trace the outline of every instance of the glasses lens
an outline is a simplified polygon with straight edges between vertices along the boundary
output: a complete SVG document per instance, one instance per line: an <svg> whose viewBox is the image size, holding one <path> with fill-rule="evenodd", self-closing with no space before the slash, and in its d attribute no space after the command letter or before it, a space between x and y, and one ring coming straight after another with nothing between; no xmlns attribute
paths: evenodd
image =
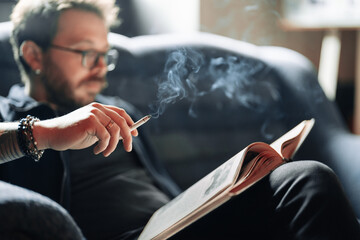
<svg viewBox="0 0 360 240"><path fill-rule="evenodd" d="M105 63L106 61L108 71L110 71L114 70L117 62L118 56L118 51L115 49L110 49L106 54L97 52L95 51L86 51L84 55L83 53L83 61L82 63L84 67L91 69L97 65L100 57L104 57Z"/></svg>
<svg viewBox="0 0 360 240"><path fill-rule="evenodd" d="M93 51L86 51L84 55L83 53L83 63L82 61L83 66L89 69L93 68L96 64L99 56L98 56L99 54L97 52Z"/></svg>
<svg viewBox="0 0 360 240"><path fill-rule="evenodd" d="M107 67L108 71L111 71L115 69L118 57L118 51L115 49L110 49L105 56L106 64L107 62Z"/></svg>

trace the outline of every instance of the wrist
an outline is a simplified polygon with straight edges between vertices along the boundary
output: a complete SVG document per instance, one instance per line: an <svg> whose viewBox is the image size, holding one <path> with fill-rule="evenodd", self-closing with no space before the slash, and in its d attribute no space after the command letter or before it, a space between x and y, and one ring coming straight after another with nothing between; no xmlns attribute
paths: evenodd
<svg viewBox="0 0 360 240"><path fill-rule="evenodd" d="M48 139L46 136L50 133L47 132L47 128L44 126L43 126L42 122L35 122L33 126L33 133L34 139L37 143L37 146L38 150L44 150L49 148Z"/></svg>

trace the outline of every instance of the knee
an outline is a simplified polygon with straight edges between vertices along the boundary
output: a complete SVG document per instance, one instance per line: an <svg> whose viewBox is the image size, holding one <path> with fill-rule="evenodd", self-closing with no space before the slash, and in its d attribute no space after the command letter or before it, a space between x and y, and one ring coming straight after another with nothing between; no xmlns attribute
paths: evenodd
<svg viewBox="0 0 360 240"><path fill-rule="evenodd" d="M325 196L329 197L331 195L337 194L342 191L342 187L341 187L337 177L331 168L319 162L313 161L298 161L294 162L291 162L283 165L274 171L270 176L270 183L274 189L278 190L276 191L283 190L289 192L289 190L298 194L315 194L319 196Z"/></svg>

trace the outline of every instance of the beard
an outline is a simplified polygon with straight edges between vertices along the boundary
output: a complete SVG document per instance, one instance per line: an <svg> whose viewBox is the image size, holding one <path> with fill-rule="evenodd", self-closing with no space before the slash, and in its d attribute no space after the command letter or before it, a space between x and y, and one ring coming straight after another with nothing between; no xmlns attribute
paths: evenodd
<svg viewBox="0 0 360 240"><path fill-rule="evenodd" d="M41 76L41 81L44 87L47 94L47 101L57 106L60 111L71 111L84 106L94 101L97 94L88 94L88 97L84 98L75 96L75 91L74 86L71 85L71 79L68 79L63 73L54 63L48 62L47 66L43 69L46 69ZM82 80L76 88L90 81L98 81L102 83L104 89L107 85L105 77L92 76Z"/></svg>

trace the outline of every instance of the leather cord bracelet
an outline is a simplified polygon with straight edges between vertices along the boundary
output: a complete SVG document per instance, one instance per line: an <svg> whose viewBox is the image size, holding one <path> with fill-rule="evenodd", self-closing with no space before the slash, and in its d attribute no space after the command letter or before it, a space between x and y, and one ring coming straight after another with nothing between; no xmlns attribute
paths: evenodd
<svg viewBox="0 0 360 240"><path fill-rule="evenodd" d="M44 152L44 150L38 150L37 145L37 143L34 138L33 133L33 124L38 121L40 121L39 119L30 115L29 115L25 118L21 119L19 125L18 124L17 138L19 146L24 155L33 159L38 162L42 156Z"/></svg>

